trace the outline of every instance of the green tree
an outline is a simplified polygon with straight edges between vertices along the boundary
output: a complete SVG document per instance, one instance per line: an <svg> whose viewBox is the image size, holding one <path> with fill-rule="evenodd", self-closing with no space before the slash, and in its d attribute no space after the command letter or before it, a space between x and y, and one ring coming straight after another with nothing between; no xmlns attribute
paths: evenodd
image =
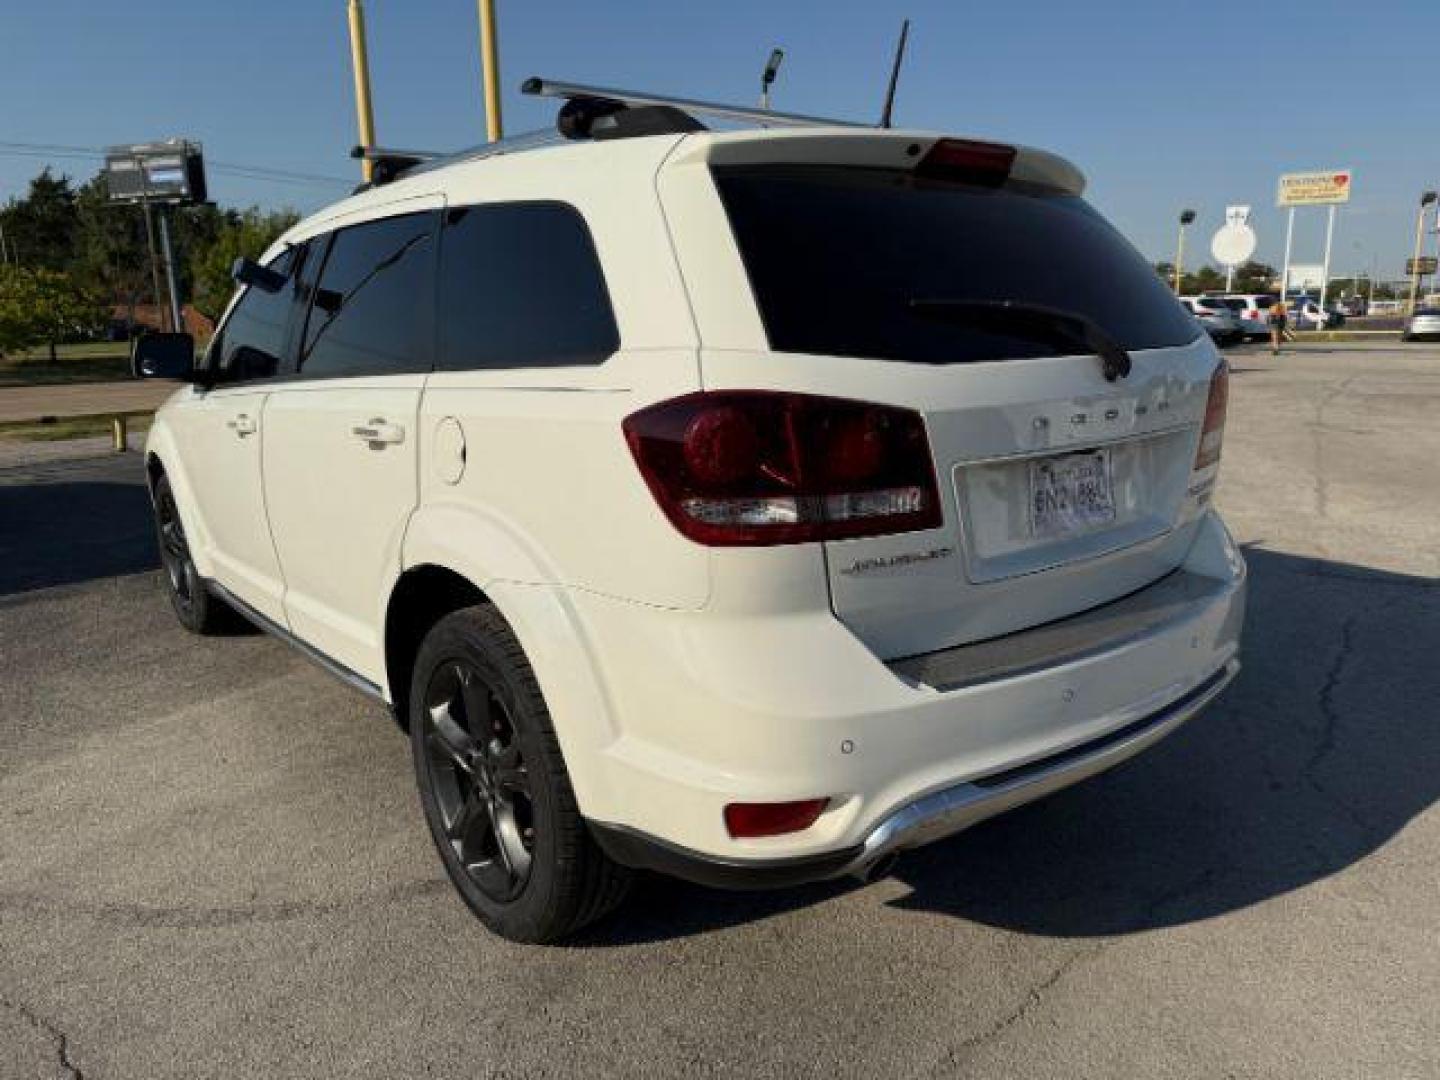
<svg viewBox="0 0 1440 1080"><path fill-rule="evenodd" d="M1263 293L1271 290L1272 286L1278 279L1278 273L1273 266L1250 260L1236 268L1234 279L1234 288L1236 292L1247 293Z"/></svg>
<svg viewBox="0 0 1440 1080"><path fill-rule="evenodd" d="M109 203L103 175L98 175L75 192L77 220L74 257L71 272L81 288L106 304L128 308L132 321L135 305L147 298L158 303L158 298L150 297L152 285L142 212L138 206Z"/></svg>
<svg viewBox="0 0 1440 1080"><path fill-rule="evenodd" d="M219 318L234 288L230 273L234 261L241 257L256 259L282 233L299 219L293 211L267 212L253 207L247 210L226 212L208 241L190 254L190 273L194 283L192 295L195 307L212 318Z"/></svg>
<svg viewBox="0 0 1440 1080"><path fill-rule="evenodd" d="M59 341L84 335L97 329L103 322L100 310L93 300L66 274L41 268L32 268L0 265L0 352L10 352L43 343L49 343L51 361L56 359L56 345Z"/></svg>
<svg viewBox="0 0 1440 1080"><path fill-rule="evenodd" d="M1 212L7 245L22 265L60 271L68 269L74 256L77 221L75 195L68 175L54 176L47 165L31 182L25 198L11 201Z"/></svg>

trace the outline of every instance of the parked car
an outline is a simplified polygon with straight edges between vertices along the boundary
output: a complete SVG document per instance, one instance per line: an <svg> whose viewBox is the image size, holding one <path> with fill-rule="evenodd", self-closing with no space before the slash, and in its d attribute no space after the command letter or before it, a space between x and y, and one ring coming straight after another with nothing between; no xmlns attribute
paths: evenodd
<svg viewBox="0 0 1440 1080"><path fill-rule="evenodd" d="M1407 320L1402 333L1402 341L1429 341L1440 340L1440 307L1423 307L1417 309Z"/></svg>
<svg viewBox="0 0 1440 1080"><path fill-rule="evenodd" d="M1269 335L1268 311L1277 298L1272 294L1226 294L1210 298L1222 301L1238 318L1247 340L1265 340Z"/></svg>
<svg viewBox="0 0 1440 1080"><path fill-rule="evenodd" d="M1209 703L1236 674L1246 565L1212 505L1226 416L1227 369L1210 341L1119 233L1096 227L1075 166L1040 150L907 132L820 126L712 132L678 110L624 109L570 89L569 134L604 121L606 139L496 147L439 161L386 163L378 183L302 221L236 274L241 284L203 358L192 370L182 334L145 337L136 348L141 374L189 380L157 413L144 453L170 600L183 626L204 635L240 613L389 708L409 733L423 812L444 868L464 900L496 932L517 941L557 940L616 906L635 867L745 888L884 872L897 854L1096 773L1156 742Z"/></svg>
<svg viewBox="0 0 1440 1080"><path fill-rule="evenodd" d="M1354 296L1336 300L1335 307L1345 318L1366 316L1366 302L1362 297Z"/></svg>
<svg viewBox="0 0 1440 1080"><path fill-rule="evenodd" d="M1344 315L1333 309L1322 309L1318 302L1308 296L1303 295L1285 298L1290 328L1307 330L1332 329L1343 325L1345 319Z"/></svg>
<svg viewBox="0 0 1440 1080"><path fill-rule="evenodd" d="M1189 298L1181 297L1180 302L1182 307L1196 318L1206 330L1218 346L1225 347L1245 340L1246 333L1238 316L1220 299L1207 297Z"/></svg>

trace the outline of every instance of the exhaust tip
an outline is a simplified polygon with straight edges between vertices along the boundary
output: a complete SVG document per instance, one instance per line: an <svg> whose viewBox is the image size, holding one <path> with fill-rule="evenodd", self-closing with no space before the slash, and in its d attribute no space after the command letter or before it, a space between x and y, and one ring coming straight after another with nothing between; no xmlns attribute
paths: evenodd
<svg viewBox="0 0 1440 1080"><path fill-rule="evenodd" d="M858 868L853 875L862 882L868 884L890 876L898 860L898 853L887 853L865 866Z"/></svg>

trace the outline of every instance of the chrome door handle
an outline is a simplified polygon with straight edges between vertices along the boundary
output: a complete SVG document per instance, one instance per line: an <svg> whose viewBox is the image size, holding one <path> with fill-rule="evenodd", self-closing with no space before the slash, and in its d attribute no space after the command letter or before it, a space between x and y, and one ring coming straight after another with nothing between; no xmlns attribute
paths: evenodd
<svg viewBox="0 0 1440 1080"><path fill-rule="evenodd" d="M405 429L402 425L388 422L383 418L373 418L364 423L355 425L350 431L353 436L368 443L395 444L403 443L405 436Z"/></svg>
<svg viewBox="0 0 1440 1080"><path fill-rule="evenodd" d="M227 422L227 426L235 432L240 437L255 433L257 429L256 423L248 414L238 414Z"/></svg>

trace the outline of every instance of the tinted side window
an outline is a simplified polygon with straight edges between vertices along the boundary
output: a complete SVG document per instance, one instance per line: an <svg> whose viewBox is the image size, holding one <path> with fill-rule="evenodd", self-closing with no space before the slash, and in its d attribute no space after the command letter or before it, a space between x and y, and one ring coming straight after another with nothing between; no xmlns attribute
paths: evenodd
<svg viewBox="0 0 1440 1080"><path fill-rule="evenodd" d="M429 370L433 264L433 214L425 213L386 218L336 231L313 295L297 367L302 376L340 376Z"/></svg>
<svg viewBox="0 0 1440 1080"><path fill-rule="evenodd" d="M546 202L460 207L447 212L442 241L438 295L439 323L437 369L507 368L601 363L619 347L619 336L598 255L582 216L572 206Z"/></svg>
<svg viewBox="0 0 1440 1080"><path fill-rule="evenodd" d="M209 360L220 372L224 381L241 381L273 377L281 368L294 292L288 284L273 294L254 286L248 286L210 347ZM293 269L296 249L288 248L267 265L271 269L288 277Z"/></svg>

